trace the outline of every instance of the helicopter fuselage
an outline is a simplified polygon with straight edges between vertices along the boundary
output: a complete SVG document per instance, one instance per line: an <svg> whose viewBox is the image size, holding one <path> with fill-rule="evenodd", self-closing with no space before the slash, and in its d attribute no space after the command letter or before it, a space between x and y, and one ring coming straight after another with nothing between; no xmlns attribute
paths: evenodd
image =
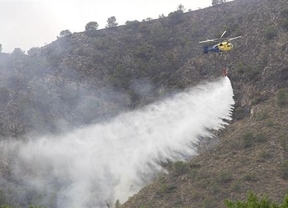
<svg viewBox="0 0 288 208"><path fill-rule="evenodd" d="M203 51L204 53L213 52L219 53L220 52L225 52L230 51L234 48L233 47L232 43L231 43L227 41L222 41L224 42L221 42L210 47L208 46L204 46L204 50Z"/></svg>
<svg viewBox="0 0 288 208"><path fill-rule="evenodd" d="M224 52L229 51L233 49L233 47L232 43L225 41L223 42L221 42L217 44L217 46L221 52Z"/></svg>

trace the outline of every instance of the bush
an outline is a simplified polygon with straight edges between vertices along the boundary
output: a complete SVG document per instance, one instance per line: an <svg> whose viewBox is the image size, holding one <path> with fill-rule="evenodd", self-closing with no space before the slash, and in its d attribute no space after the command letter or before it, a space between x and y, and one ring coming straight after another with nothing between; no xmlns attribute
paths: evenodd
<svg viewBox="0 0 288 208"><path fill-rule="evenodd" d="M244 148L248 148L252 146L253 144L254 137L253 134L254 133L248 132L243 136L244 146Z"/></svg>
<svg viewBox="0 0 288 208"><path fill-rule="evenodd" d="M174 171L176 172L173 172L177 175L182 175L188 172L189 171L189 167L187 163L182 161L179 161L175 162L173 166L174 166Z"/></svg>
<svg viewBox="0 0 288 208"><path fill-rule="evenodd" d="M185 20L183 15L183 11L181 10L177 10L177 11L169 13L168 18L169 18L169 22L173 25L175 25L183 23Z"/></svg>
<svg viewBox="0 0 288 208"><path fill-rule="evenodd" d="M5 105L9 102L9 98L10 94L8 89L4 87L0 87L0 95L1 99L0 100L0 104L4 104Z"/></svg>
<svg viewBox="0 0 288 208"><path fill-rule="evenodd" d="M288 180L288 160L287 160L281 165L280 169L281 173L281 177L285 180Z"/></svg>
<svg viewBox="0 0 288 208"><path fill-rule="evenodd" d="M266 197L261 198L263 199L258 199L258 198L254 193L250 192L249 192L247 201L239 201L233 202L229 200L226 200L225 203L226 207L229 208L288 208L288 195L285 197L284 202L282 205L278 205L271 201Z"/></svg>
<svg viewBox="0 0 288 208"><path fill-rule="evenodd" d="M278 106L283 107L286 105L287 105L288 101L288 95L287 90L283 89L282 89L278 91L277 98L277 102Z"/></svg>
<svg viewBox="0 0 288 208"><path fill-rule="evenodd" d="M271 26L270 26L268 27L267 27L264 33L265 38L269 40L270 40L274 39L277 35L277 31L275 27Z"/></svg>
<svg viewBox="0 0 288 208"><path fill-rule="evenodd" d="M172 193L176 191L177 187L176 185L171 185L173 184L169 185L165 184L163 186L162 185L158 191L156 191L156 193L157 195L161 197L162 197L166 194L168 194Z"/></svg>
<svg viewBox="0 0 288 208"><path fill-rule="evenodd" d="M221 172L217 178L217 180L220 184L224 184L229 182L232 181L233 177L233 175L231 171L223 171L225 172Z"/></svg>
<svg viewBox="0 0 288 208"><path fill-rule="evenodd" d="M258 181L257 174L258 173L252 172L250 173L245 176L244 175L244 180L250 182L257 182Z"/></svg>
<svg viewBox="0 0 288 208"><path fill-rule="evenodd" d="M287 18L288 20L288 9L285 9L280 12L280 16L283 18Z"/></svg>

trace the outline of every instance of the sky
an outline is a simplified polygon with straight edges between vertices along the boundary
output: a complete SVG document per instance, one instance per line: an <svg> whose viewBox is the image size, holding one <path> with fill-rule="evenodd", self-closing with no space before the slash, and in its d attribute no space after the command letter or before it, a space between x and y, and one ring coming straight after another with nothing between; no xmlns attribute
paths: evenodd
<svg viewBox="0 0 288 208"><path fill-rule="evenodd" d="M56 0L0 0L0 44L2 44L2 52L11 52L16 48L20 48L26 52L33 47L41 47L52 42L57 39L61 31L67 29L72 32L81 32L85 30L85 26L88 22L95 21L99 24L99 29L106 27L108 17L116 16L116 22L120 25L124 25L126 21L131 21L136 20L141 21L148 18L156 19L163 14L166 16L171 12L176 11L178 6L181 4L185 7L186 11L190 10L195 10L211 6L213 0L123 0Z"/></svg>

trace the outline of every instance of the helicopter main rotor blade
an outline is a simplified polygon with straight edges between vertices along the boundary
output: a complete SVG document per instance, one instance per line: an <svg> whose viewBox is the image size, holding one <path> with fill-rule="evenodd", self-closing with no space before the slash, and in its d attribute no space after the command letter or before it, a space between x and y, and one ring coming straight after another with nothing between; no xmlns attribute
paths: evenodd
<svg viewBox="0 0 288 208"><path fill-rule="evenodd" d="M236 36L238 37L230 38L229 37L228 41L234 40L242 37L243 36Z"/></svg>
<svg viewBox="0 0 288 208"><path fill-rule="evenodd" d="M225 35L227 31L224 31L220 37L220 39L223 38L224 34Z"/></svg>
<svg viewBox="0 0 288 208"><path fill-rule="evenodd" d="M219 39L209 39L207 40L201 41L198 43L204 43L211 42L215 42Z"/></svg>

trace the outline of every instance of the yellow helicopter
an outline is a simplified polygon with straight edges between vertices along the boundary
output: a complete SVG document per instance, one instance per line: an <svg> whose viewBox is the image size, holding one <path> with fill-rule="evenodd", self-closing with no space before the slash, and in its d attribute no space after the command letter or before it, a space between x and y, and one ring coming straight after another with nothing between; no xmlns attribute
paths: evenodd
<svg viewBox="0 0 288 208"><path fill-rule="evenodd" d="M215 53L226 52L231 51L233 48L232 42L231 44L230 41L233 40L243 37L241 36L239 36L231 38L223 38L227 31L224 31L220 37L220 38L213 39L209 39L202 41L198 42L201 43L203 43L218 42L218 43L212 46L204 46L203 51L204 54L206 54L210 52L217 52Z"/></svg>

